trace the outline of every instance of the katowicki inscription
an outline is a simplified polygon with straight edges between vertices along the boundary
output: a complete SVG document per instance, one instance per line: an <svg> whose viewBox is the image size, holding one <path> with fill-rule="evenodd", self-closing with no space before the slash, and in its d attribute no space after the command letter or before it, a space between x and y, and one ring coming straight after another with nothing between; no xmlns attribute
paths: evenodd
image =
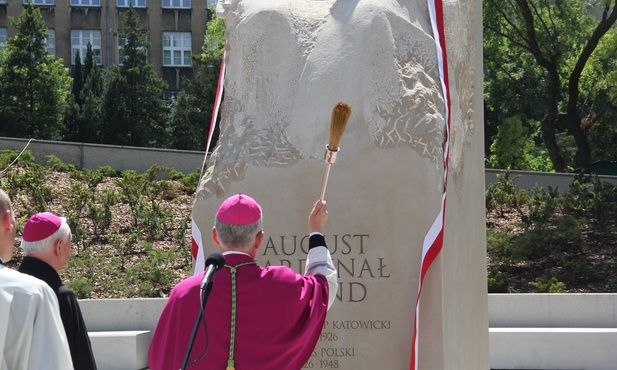
<svg viewBox="0 0 617 370"><path fill-rule="evenodd" d="M371 286L371 282L391 278L392 273L389 269L387 258L378 256L379 251L373 249L370 243L370 234L357 233L325 235L330 247L333 259L338 271L339 285L337 300L342 304L360 304L369 298L371 289L378 289ZM318 345L314 350L310 360L304 365L303 369L347 369L346 359L354 359L360 351L355 347L341 345L340 339L350 334L361 333L365 336L374 331L390 331L392 326L392 321L387 318L362 318L345 320L329 319L325 321ZM306 258L296 258L295 256L306 256L308 249L308 235L282 235L268 237L258 259L265 259L265 265L285 265L299 272L304 271L306 264Z"/></svg>
<svg viewBox="0 0 617 370"><path fill-rule="evenodd" d="M319 344L314 350L310 360L305 364L303 368L308 369L322 369L341 368L345 369L350 367L345 365L345 359L355 358L357 351L355 347L336 346L332 347L322 346L325 344L334 344L338 343L340 331L363 331L366 335L366 331L377 330L390 330L392 321L388 320L377 319L375 320L327 320L324 325Z"/></svg>

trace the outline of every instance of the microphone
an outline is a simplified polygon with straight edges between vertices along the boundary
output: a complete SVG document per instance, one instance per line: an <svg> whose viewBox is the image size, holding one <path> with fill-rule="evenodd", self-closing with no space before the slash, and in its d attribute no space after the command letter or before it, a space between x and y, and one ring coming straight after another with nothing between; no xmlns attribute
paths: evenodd
<svg viewBox="0 0 617 370"><path fill-rule="evenodd" d="M207 258L205 262L206 269L200 288L202 291L210 282L215 272L224 266L225 262L225 258L222 253L216 252L212 252Z"/></svg>

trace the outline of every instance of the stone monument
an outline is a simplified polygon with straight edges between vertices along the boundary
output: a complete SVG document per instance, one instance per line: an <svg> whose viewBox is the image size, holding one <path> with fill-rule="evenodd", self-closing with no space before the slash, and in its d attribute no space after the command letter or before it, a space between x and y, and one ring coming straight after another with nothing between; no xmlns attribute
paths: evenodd
<svg viewBox="0 0 617 370"><path fill-rule="evenodd" d="M448 127L435 42L427 0L220 0L227 26L225 91L219 140L199 185L192 216L204 237L205 254L217 250L209 238L215 211L226 197L239 191L253 196L263 206L265 239L257 259L261 265L287 265L299 272L303 271L308 243L306 221L312 203L319 198L326 165L324 159L332 109L339 101L350 105L353 111L330 172L326 195L330 217L325 236L340 274L337 300L328 314L321 339L306 369L489 369L485 239L482 92L482 24L480 0L449 0L443 6L452 116ZM417 367L411 360L424 240L441 210L444 193L446 197L443 248L428 270L418 304Z"/></svg>

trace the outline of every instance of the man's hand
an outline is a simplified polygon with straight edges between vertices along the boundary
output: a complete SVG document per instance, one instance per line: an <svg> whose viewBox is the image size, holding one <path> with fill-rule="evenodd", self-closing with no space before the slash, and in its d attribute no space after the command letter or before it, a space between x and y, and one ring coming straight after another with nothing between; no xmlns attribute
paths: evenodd
<svg viewBox="0 0 617 370"><path fill-rule="evenodd" d="M310 233L315 232L319 232L323 234L323 231L328 218L328 212L326 208L326 202L321 200L317 200L314 205L309 216L308 223Z"/></svg>

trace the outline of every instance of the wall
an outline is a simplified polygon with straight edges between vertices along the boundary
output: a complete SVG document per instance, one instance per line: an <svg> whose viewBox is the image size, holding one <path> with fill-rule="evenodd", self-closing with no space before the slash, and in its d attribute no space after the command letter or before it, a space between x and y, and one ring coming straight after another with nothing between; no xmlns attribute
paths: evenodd
<svg viewBox="0 0 617 370"><path fill-rule="evenodd" d="M37 162L46 165L48 155L54 155L67 164L72 164L79 168L84 168L95 170L102 166L109 166L116 170L134 170L139 173L143 173L153 165L173 168L185 174L189 174L200 170L204 160L204 153L196 151L183 151L175 150L92 144L50 141L7 138L0 137L0 150L11 149L20 152L25 148L33 153Z"/></svg>
<svg viewBox="0 0 617 370"><path fill-rule="evenodd" d="M553 188L558 188L559 192L562 193L566 192L576 175L572 173L552 173L525 171L510 171L510 177L514 182L518 189L531 190L536 184L546 189L549 185ZM504 170L492 169L485 169L485 184L487 188L492 183L497 183L497 174L504 173ZM617 185L617 176L598 176L601 180Z"/></svg>
<svg viewBox="0 0 617 370"><path fill-rule="evenodd" d="M488 325L491 331L490 344L491 368L496 369L615 369L613 365L617 359L613 351L617 336L614 328L617 328L617 294L488 294ZM142 330L154 331L160 314L167 300L163 298L141 298L139 299L116 299L80 300L80 305L88 330L92 332ZM185 319L194 322L196 318L188 317Z"/></svg>
<svg viewBox="0 0 617 370"><path fill-rule="evenodd" d="M78 168L87 168L95 171L99 166L109 166L116 170L134 170L141 174L155 164L167 167L171 167L186 174L192 173L201 168L204 158L204 152L106 145L38 140L0 137L0 150L11 149L20 152L25 148L32 151L38 163L47 165L47 155L54 155L61 159L64 163L73 164ZM573 181L575 174L565 173L551 173L524 171L510 171L510 176L519 189L531 190L536 184L546 188L547 186L556 187L563 193L568 189L569 184ZM503 170L493 169L485 169L485 188L497 181L497 174L503 173ZM602 180L617 185L617 176L599 176Z"/></svg>
<svg viewBox="0 0 617 370"><path fill-rule="evenodd" d="M556 327L617 328L617 294L607 293L605 294L488 294L488 318L490 327L537 327L552 328ZM92 299L80 300L80 306L89 331L145 330L154 330L160 314L167 299L163 298L138 298L136 299ZM196 318L186 318L191 321Z"/></svg>

